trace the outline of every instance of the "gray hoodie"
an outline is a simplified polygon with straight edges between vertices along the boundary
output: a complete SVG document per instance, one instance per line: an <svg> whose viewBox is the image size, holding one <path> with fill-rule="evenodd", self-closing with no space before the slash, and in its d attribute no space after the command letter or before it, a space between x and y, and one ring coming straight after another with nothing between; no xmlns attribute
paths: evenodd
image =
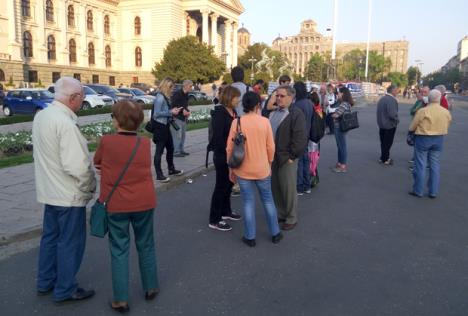
<svg viewBox="0 0 468 316"><path fill-rule="evenodd" d="M398 102L396 98L391 95L387 94L378 101L377 106L377 122L380 129L391 129L397 127L399 122L398 111Z"/></svg>

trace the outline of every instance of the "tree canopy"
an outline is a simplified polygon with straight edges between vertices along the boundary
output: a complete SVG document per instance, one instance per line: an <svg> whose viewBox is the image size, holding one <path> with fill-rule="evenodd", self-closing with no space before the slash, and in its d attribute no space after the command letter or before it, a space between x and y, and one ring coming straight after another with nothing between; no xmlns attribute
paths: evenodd
<svg viewBox="0 0 468 316"><path fill-rule="evenodd" d="M461 76L460 72L456 67L445 72L439 71L431 73L427 75L423 78L424 85L428 85L432 88L438 85L442 84L446 86L450 90L454 90L454 85L461 80Z"/></svg>
<svg viewBox="0 0 468 316"><path fill-rule="evenodd" d="M304 76L307 80L318 82L325 81L327 80L328 72L328 66L325 61L325 57L318 53L314 53L311 57L307 64Z"/></svg>
<svg viewBox="0 0 468 316"><path fill-rule="evenodd" d="M411 86L419 84L419 82L421 78L421 73L418 67L410 66L407 71L408 84Z"/></svg>

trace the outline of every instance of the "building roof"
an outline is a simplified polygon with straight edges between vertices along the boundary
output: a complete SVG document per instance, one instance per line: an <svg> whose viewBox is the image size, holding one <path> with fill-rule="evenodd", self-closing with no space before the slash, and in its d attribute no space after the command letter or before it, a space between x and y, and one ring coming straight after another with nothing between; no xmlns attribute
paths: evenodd
<svg viewBox="0 0 468 316"><path fill-rule="evenodd" d="M238 33L245 33L250 34L250 33L244 26L244 24L242 24L242 27L238 29Z"/></svg>

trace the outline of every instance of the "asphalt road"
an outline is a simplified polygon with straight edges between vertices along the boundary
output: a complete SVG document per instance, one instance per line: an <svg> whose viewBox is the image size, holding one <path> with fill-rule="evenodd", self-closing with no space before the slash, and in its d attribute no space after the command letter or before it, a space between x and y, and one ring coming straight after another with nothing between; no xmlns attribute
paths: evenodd
<svg viewBox="0 0 468 316"><path fill-rule="evenodd" d="M468 315L468 210L467 205L468 147L466 142L468 111L456 107L453 112L454 120L443 154L441 191L437 200L413 198L406 193L412 184L407 162L412 150L405 144L409 105L400 105L402 120L392 152L395 165L390 167L377 164L379 148L374 106L359 109L360 128L349 133L349 173L336 175L328 169L336 160L336 147L333 137L327 136L322 142L322 154L320 163L321 183L311 194L299 198L299 224L295 230L286 233L283 241L276 246L270 242L265 221L260 206L257 213L257 248L248 248L241 241L242 223L233 223L234 230L226 233L211 231L207 226L209 203L215 174L197 178L194 182L160 194L155 224L161 289L161 295L152 303L145 303L140 285L135 249L131 250L130 303L133 315L361 315L435 315ZM85 256L79 278L81 285L94 287L98 294L88 302L59 307L52 305L50 297L36 297L35 292L37 249L17 255L0 262L0 315L112 315L107 303L111 298L110 264L107 241L89 237ZM234 209L240 209L241 198L233 198Z"/></svg>

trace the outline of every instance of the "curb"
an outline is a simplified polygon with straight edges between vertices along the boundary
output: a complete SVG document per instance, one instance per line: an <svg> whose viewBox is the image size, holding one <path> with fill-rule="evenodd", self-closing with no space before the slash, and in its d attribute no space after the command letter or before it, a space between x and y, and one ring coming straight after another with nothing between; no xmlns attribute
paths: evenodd
<svg viewBox="0 0 468 316"><path fill-rule="evenodd" d="M187 173L185 173L181 176L172 178L170 182L162 184L156 187L157 192L161 193L177 187L183 184L185 184L188 179L193 179L214 170L214 166L211 162L207 168L204 166L199 167ZM19 233L10 235L5 235L0 237L0 247L4 247L12 244L17 242L21 242L25 241L41 236L42 232L42 223L41 225L37 225L24 232ZM90 212L90 208L87 208L87 216Z"/></svg>

